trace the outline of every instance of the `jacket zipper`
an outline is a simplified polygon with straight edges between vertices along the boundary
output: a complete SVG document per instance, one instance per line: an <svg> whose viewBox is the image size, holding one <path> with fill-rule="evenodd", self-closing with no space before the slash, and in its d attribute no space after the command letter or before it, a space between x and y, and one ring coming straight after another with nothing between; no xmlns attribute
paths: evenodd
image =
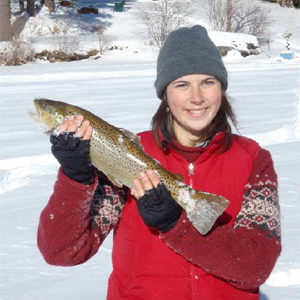
<svg viewBox="0 0 300 300"><path fill-rule="evenodd" d="M194 165L193 163L189 163L188 170L189 168L189 184L192 188L193 186L193 181L194 169Z"/></svg>
<svg viewBox="0 0 300 300"><path fill-rule="evenodd" d="M190 272L192 284L191 287L191 300L194 299L196 299L197 295L197 286L196 288L198 278L196 274L196 268L192 263L191 266L191 274ZM189 185L192 189L193 188L193 184L194 168L194 163L189 163L188 166L189 181Z"/></svg>

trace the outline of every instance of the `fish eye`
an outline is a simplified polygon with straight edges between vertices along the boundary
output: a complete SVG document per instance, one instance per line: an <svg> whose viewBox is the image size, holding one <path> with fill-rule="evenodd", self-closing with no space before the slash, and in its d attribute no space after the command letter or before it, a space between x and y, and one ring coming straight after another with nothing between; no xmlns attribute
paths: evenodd
<svg viewBox="0 0 300 300"><path fill-rule="evenodd" d="M61 115L57 113L56 112L55 116L58 121L58 122L62 122L64 119L63 115Z"/></svg>

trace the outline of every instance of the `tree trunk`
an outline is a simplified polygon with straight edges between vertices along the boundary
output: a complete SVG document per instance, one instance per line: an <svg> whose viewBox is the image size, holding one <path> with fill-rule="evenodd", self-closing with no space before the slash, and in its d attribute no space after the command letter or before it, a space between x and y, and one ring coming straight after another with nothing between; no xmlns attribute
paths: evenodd
<svg viewBox="0 0 300 300"><path fill-rule="evenodd" d="M293 0L293 4L295 8L299 9L300 7L300 0Z"/></svg>
<svg viewBox="0 0 300 300"><path fill-rule="evenodd" d="M47 8L48 6L49 11L52 12L54 11L54 0L44 0L44 4Z"/></svg>
<svg viewBox="0 0 300 300"><path fill-rule="evenodd" d="M232 0L227 0L227 23L226 30L227 32L231 32L232 30Z"/></svg>
<svg viewBox="0 0 300 300"><path fill-rule="evenodd" d="M19 8L21 13L24 12L25 8L24 4L24 0L19 0Z"/></svg>
<svg viewBox="0 0 300 300"><path fill-rule="evenodd" d="M35 14L35 0L27 0L27 6L26 10L30 16L34 16Z"/></svg>
<svg viewBox="0 0 300 300"><path fill-rule="evenodd" d="M0 3L0 42L3 41L10 41L12 38L11 22L10 21L11 15L10 0L1 0Z"/></svg>

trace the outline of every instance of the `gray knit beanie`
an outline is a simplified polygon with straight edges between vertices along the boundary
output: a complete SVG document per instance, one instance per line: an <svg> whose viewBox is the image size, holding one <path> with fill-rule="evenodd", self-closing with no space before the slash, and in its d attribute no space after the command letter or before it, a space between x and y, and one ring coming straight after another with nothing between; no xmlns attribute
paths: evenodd
<svg viewBox="0 0 300 300"><path fill-rule="evenodd" d="M179 77L186 75L200 73L214 76L220 81L224 89L226 90L228 85L227 78L227 72L218 49L208 36L206 29L200 25L196 25L190 28L184 27L176 30L170 33L161 49L160 50L157 61L157 76L155 84L157 95L160 99L162 99L164 91L168 84Z"/></svg>

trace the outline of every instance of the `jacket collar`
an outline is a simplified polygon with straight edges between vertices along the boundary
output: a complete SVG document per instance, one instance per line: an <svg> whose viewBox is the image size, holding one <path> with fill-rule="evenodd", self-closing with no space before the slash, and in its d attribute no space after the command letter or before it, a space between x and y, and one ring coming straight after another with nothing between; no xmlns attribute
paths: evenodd
<svg viewBox="0 0 300 300"><path fill-rule="evenodd" d="M173 141L166 129L167 128L163 128L160 132L160 135L161 147L164 153L167 155L171 152L176 150L176 149L180 147L180 148L185 147L180 145L175 141ZM201 149L204 149L203 153L206 152L211 153L219 149L222 145L224 141L224 138L226 134L225 132L218 132L213 138L205 142L202 144L198 146L203 148ZM197 151L197 147L196 146L194 150ZM191 151L194 151L192 150L194 147L191 147Z"/></svg>

